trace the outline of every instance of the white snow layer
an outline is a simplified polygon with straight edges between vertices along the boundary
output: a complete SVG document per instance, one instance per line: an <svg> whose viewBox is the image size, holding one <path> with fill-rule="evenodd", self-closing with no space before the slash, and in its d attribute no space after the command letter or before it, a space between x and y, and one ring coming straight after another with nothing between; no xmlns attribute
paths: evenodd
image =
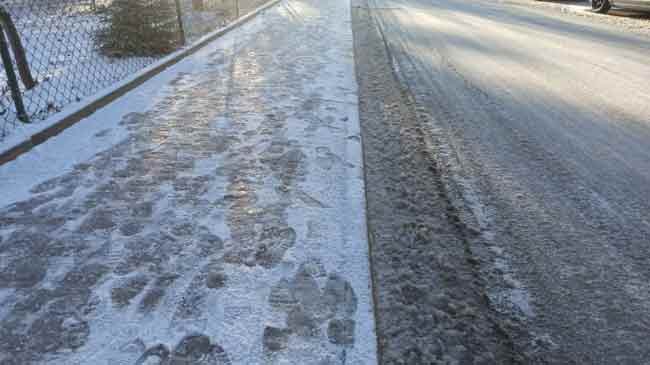
<svg viewBox="0 0 650 365"><path fill-rule="evenodd" d="M237 79L229 92L256 100L260 105L233 105L238 120L227 112L211 121L217 130L226 134L233 128L260 129L267 115L267 103L277 103L282 110L303 110L307 101L319 100L310 113L316 113L320 125L310 129L309 121L299 112L287 116L286 142L301 147L304 158L304 178L291 187L295 194L286 205L286 222L295 232L295 244L288 248L280 263L271 267L224 264L223 269L228 279L225 287L217 291L204 289L203 313L195 319L184 321L174 319L175 304L190 284L195 272L185 272L175 282L158 309L145 315L130 307L118 308L111 304L111 288L118 279L103 278L93 290L97 305L88 320L90 335L82 348L47 355L42 362L50 364L134 364L144 349L161 343L171 350L187 335L200 332L222 347L233 364L376 364L376 343L368 257L363 172L349 0L286 0L157 76L106 107L12 162L0 167L0 208L31 198L30 189L42 182L73 171L75 165L92 160L94 156L129 138L131 132L119 122L132 112L146 113L165 100L200 87L203 75L217 72L227 86L234 70L250 75L250 83ZM268 304L272 287L284 280L295 280L304 264L313 262L323 275L314 275L321 293L334 274L342 278L353 288L357 311L350 311L354 326L354 342L343 345L333 342L326 322L314 336L289 335L286 346L270 355L263 345L265 326L284 328L288 314ZM285 61L287 75L315 63L321 65L315 77L306 84L294 79L284 84L267 85L265 75L281 70L259 68L267 58L295 59L295 64ZM223 239L226 247L233 244L233 226L226 223L228 213L222 208L215 208L200 221ZM297 53L293 58L291 51L278 45L276 53L257 54L254 46L288 38L298 38L312 54ZM280 199L272 176L261 176L264 185L255 191L257 200L252 209ZM231 156L211 156L194 161L193 176L212 173L215 166L226 166ZM216 178L202 199L218 199L229 190L227 177ZM268 146L268 139L261 133L249 136L245 146L253 156ZM156 206L154 216L164 207L175 206L162 195ZM63 260L58 271L70 270L76 263ZM176 216L192 216L191 208L181 207ZM267 98L275 92L286 92L287 97L281 100ZM5 304L12 291L0 290L0 297ZM70 199L83 199L84 189L78 189ZM172 80L189 80L184 85L171 87ZM212 64L217 56L226 60L218 67ZM203 258L196 257L196 272L201 268ZM48 278L61 277L61 273L48 272ZM318 29L326 36L309 34ZM235 104L238 96L226 96ZM291 93L297 88L303 88L301 93Z"/></svg>

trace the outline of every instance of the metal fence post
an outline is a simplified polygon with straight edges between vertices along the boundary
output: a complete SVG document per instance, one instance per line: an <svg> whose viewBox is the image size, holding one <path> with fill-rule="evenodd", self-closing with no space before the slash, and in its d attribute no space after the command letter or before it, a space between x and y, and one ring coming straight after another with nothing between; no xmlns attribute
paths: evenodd
<svg viewBox="0 0 650 365"><path fill-rule="evenodd" d="M13 67L13 63L5 37L5 33L1 23L0 25L0 53L6 74L8 83L11 93L11 95L15 105L18 119L23 122L27 123L29 120L23 102L16 74Z"/></svg>
<svg viewBox="0 0 650 365"><path fill-rule="evenodd" d="M182 12L181 7L180 0L175 0L176 9L177 15L177 19L179 27L179 33L181 40L182 45L185 45L186 43L185 33L184 28L182 17Z"/></svg>
<svg viewBox="0 0 650 365"><path fill-rule="evenodd" d="M11 46L18 70L25 88L29 90L36 86L36 82L32 77L28 61L27 60L25 51L16 28L11 18L11 16L1 4L0 6L0 25L2 25L5 33L9 41L10 46Z"/></svg>

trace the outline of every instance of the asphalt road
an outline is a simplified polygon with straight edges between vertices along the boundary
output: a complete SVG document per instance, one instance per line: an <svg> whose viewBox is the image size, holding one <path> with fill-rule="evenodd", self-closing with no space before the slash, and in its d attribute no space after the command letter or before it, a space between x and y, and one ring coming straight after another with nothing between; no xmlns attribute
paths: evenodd
<svg viewBox="0 0 650 365"><path fill-rule="evenodd" d="M419 122L430 128L429 149L436 159L449 197L460 213L462 223L471 234L470 249L492 310L499 313L519 352L536 362L559 364L646 364L650 356L650 170L650 39L588 17L565 15L555 11L491 1L425 0L375 0L370 3L403 86L414 96Z"/></svg>

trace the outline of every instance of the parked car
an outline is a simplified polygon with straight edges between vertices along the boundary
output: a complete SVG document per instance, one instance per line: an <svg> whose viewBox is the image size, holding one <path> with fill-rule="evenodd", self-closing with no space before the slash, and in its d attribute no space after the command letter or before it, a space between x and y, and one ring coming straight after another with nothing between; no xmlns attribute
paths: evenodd
<svg viewBox="0 0 650 365"><path fill-rule="evenodd" d="M594 11L601 13L606 13L610 10L612 6L619 8L639 11L650 12L650 0L591 0L591 4Z"/></svg>

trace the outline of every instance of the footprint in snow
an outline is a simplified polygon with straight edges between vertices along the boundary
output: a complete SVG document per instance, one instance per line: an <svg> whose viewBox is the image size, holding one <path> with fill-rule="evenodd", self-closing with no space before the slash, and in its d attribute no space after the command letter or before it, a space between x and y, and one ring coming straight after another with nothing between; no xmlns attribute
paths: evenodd
<svg viewBox="0 0 650 365"><path fill-rule="evenodd" d="M358 299L350 283L338 274L333 273L327 274L321 262L317 260L312 260L302 263L293 277L283 279L273 286L269 298L269 305L276 311L286 313L286 320L284 326L275 326L267 325L264 329L262 335L263 346L267 358L289 355L292 351L292 346L300 346L300 343L318 343L330 356L318 360L325 364L333 364L342 362L345 356L345 349L354 345L356 324L354 318L357 308ZM342 359L334 362L333 358Z"/></svg>

